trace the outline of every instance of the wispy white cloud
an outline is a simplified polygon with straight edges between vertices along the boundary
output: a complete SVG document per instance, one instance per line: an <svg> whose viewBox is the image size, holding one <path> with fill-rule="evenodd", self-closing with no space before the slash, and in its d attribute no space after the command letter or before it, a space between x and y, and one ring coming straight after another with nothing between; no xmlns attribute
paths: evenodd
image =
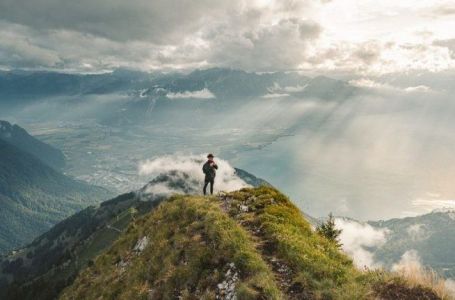
<svg viewBox="0 0 455 300"><path fill-rule="evenodd" d="M414 249L411 249L404 252L399 261L394 264L391 269L393 271L398 273L405 278L417 284L431 285L438 293L445 295L446 296L441 297L445 299L446 297L452 299L455 295L455 288L454 281L450 279L445 279L441 277L436 273L429 268L424 266L422 262L421 258L418 252Z"/></svg>
<svg viewBox="0 0 455 300"><path fill-rule="evenodd" d="M401 257L399 261L392 266L391 271L408 273L415 270L419 270L423 268L422 267L421 259L417 251L413 249L410 249L405 252Z"/></svg>
<svg viewBox="0 0 455 300"><path fill-rule="evenodd" d="M175 93L169 92L171 93L167 93L166 97L170 99L192 99L190 98L197 99L212 99L216 98L214 94L209 90L205 87L204 89L196 91L188 91Z"/></svg>
<svg viewBox="0 0 455 300"><path fill-rule="evenodd" d="M266 98L274 98L289 97L290 95L286 93L271 93L267 94L261 97Z"/></svg>
<svg viewBox="0 0 455 300"><path fill-rule="evenodd" d="M431 91L431 88L425 85L421 85L417 86L414 86L405 88L405 91L413 93L411 92L423 93Z"/></svg>
<svg viewBox="0 0 455 300"><path fill-rule="evenodd" d="M350 84L357 87L365 88L383 92L385 91L398 92L414 93L418 93L422 94L423 93L434 92L429 86L423 85L412 86L404 87L405 88L392 85L389 83L379 82L369 78L361 78L359 79L354 79L349 81Z"/></svg>
<svg viewBox="0 0 455 300"><path fill-rule="evenodd" d="M445 283L445 286L448 291L451 292L452 295L455 295L455 280L451 279L447 279Z"/></svg>

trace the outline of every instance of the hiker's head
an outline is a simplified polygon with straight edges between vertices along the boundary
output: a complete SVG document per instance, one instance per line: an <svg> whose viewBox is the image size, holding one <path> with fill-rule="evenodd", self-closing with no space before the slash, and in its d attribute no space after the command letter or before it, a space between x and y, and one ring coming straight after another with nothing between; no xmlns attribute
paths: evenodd
<svg viewBox="0 0 455 300"><path fill-rule="evenodd" d="M210 153L210 154L207 155L208 160L212 161L214 157L214 155Z"/></svg>

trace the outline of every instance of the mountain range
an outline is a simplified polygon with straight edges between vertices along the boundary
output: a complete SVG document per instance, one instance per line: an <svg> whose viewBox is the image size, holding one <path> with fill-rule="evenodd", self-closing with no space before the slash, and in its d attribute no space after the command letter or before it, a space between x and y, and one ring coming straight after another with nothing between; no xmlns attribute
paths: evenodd
<svg viewBox="0 0 455 300"><path fill-rule="evenodd" d="M349 96L356 91L353 87L344 82L321 76L312 78L293 72L255 73L232 69L216 68L201 70L196 70L190 73L149 73L120 69L111 72L99 74L69 74L52 72L6 71L0 72L0 98L4 102L16 99L29 99L26 101L33 101L45 97L54 97L64 95L108 94L123 91L133 92L142 90L141 95L155 95L165 92L177 93L186 91L191 92L208 89L219 99L239 99L251 97L258 97L278 92L331 99Z"/></svg>
<svg viewBox="0 0 455 300"><path fill-rule="evenodd" d="M75 121L94 119L100 124L117 127L149 123L165 125L171 121L173 126L183 125L189 116L198 124L201 113L210 118L221 111L229 112L252 101L265 101L269 98L300 99L318 99L328 102L340 102L363 92L360 88L353 86L346 82L321 76L312 78L293 72L258 73L222 68L203 69L187 73L145 73L122 69L102 74L64 74L52 72L9 71L0 73L0 109L5 113L4 118L12 114L21 120L50 121ZM184 101L190 99L195 101Z"/></svg>
<svg viewBox="0 0 455 300"><path fill-rule="evenodd" d="M397 218L385 221L367 222L376 229L382 229L386 230L386 239L385 243L378 247L372 249L376 261L382 262L385 266L390 267L399 260L408 251L412 250L418 255L421 263L426 266L438 271L441 274L448 278L455 278L455 258L453 254L455 247L455 236L454 232L455 224L455 211L451 210L441 211L436 211L415 217Z"/></svg>

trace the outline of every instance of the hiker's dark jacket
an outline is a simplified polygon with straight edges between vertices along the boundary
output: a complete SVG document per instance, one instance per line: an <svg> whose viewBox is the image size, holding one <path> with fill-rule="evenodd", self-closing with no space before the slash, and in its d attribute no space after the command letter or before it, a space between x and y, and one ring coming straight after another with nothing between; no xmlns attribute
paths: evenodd
<svg viewBox="0 0 455 300"><path fill-rule="evenodd" d="M210 163L212 162L208 161L203 165L203 167L202 169L205 175L205 180L211 180L215 178L216 174L216 169L218 169L218 167L213 161L213 165L211 167Z"/></svg>

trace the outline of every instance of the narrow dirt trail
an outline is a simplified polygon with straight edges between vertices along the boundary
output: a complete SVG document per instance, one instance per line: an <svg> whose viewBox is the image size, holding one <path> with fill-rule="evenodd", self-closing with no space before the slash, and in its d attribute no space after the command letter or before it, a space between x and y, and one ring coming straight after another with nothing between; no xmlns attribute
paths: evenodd
<svg viewBox="0 0 455 300"><path fill-rule="evenodd" d="M233 199L227 195L220 195L217 197L221 202L221 209L232 218L248 232L249 232L256 246L258 252L269 267L273 271L277 285L282 292L286 299L293 300L307 300L314 299L310 292L309 294L300 283L294 283L293 279L295 274L285 261L276 256L276 245L266 237L260 228L255 223L244 218L247 214L255 214L250 212L247 206L239 207L239 213L233 216L231 208Z"/></svg>

